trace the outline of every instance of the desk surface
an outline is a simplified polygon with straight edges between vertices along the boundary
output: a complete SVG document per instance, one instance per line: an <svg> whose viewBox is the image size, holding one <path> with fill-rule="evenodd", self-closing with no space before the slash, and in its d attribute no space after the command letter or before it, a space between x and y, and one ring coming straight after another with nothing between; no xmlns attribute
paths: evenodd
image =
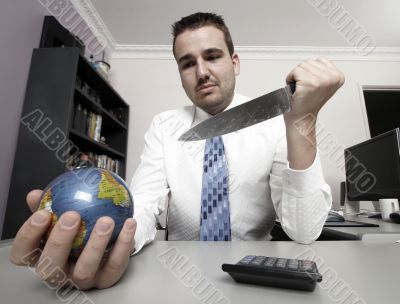
<svg viewBox="0 0 400 304"><path fill-rule="evenodd" d="M323 234L328 235L335 237L341 237L349 239L356 239L360 240L364 235L369 234L378 234L383 233L398 234L400 240L400 225L392 222L387 222L380 219L369 218L352 215L345 215L345 219L348 220L361 222L375 224L379 225L379 227L324 227Z"/></svg>
<svg viewBox="0 0 400 304"><path fill-rule="evenodd" d="M315 242L311 245L301 245L294 242L170 242L158 241L148 246L132 258L126 274L118 284L108 289L85 292L86 299L79 291L70 292L69 297L64 295L61 300L56 296L60 294L60 289L51 290L42 282L37 279L32 271L24 267L16 267L9 262L9 246L0 247L0 287L1 303L39 304L56 303L158 303L162 304L173 303L205 303L209 294L218 290L220 297L225 296L224 300L219 302L210 300L209 303L338 303L347 296L351 297L344 303L399 303L398 295L400 266L400 244L391 242L375 244L356 241ZM235 283L228 275L221 270L221 266L224 262L235 263L244 256L249 254L285 257L309 256L313 255L324 278L313 292L298 291ZM185 282L182 278L187 269L198 269L199 275L195 285ZM357 296L364 301L356 302ZM200 287L205 287L203 294Z"/></svg>

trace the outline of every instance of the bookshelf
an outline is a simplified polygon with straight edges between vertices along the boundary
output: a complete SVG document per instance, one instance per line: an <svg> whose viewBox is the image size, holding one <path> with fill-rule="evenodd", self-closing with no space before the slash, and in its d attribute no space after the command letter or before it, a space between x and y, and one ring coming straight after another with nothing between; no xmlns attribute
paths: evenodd
<svg viewBox="0 0 400 304"><path fill-rule="evenodd" d="M98 161L95 165L108 166L125 180L129 116L129 106L101 75L93 68L91 64L81 53L80 49L76 47L64 47L62 48L39 48L33 50L24 103L20 123L17 146L9 191L2 239L13 238L21 225L31 214L25 202L26 194L33 189L42 189L53 179L73 166L82 154L97 155ZM90 125L89 115L76 116L78 106L97 118L101 115L101 124ZM90 127L97 127L96 133L88 132Z"/></svg>

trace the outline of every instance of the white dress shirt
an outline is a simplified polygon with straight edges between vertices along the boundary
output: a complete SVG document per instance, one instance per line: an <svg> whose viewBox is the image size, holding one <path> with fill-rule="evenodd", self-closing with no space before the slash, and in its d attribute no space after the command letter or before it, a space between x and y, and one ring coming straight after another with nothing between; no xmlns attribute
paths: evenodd
<svg viewBox="0 0 400 304"><path fill-rule="evenodd" d="M258 124L223 136L229 175L229 197L232 240L267 240L276 218L280 220L283 229L289 237L300 243L309 243L319 237L331 205L331 192L323 177L318 152L315 161L307 170L293 170L289 168L287 158L287 147L284 121L282 115ZM132 179L131 187L134 203L134 216L138 224L135 237L135 253L154 239L156 232L156 216L160 215L168 204L168 224L169 240L199 240L203 162L205 140L190 142L178 141L179 136L198 123L210 117L208 113L192 105L175 110L164 112L155 116L145 136L145 144L140 163ZM250 99L235 93L234 99L227 109L232 108Z"/></svg>

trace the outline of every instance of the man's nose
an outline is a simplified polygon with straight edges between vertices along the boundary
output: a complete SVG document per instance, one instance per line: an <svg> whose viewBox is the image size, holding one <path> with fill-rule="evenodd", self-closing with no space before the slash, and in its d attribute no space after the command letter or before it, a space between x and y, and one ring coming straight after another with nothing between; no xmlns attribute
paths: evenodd
<svg viewBox="0 0 400 304"><path fill-rule="evenodd" d="M198 79L207 78L205 79L209 78L209 70L207 64L207 63L202 60L199 60L197 64L197 75Z"/></svg>

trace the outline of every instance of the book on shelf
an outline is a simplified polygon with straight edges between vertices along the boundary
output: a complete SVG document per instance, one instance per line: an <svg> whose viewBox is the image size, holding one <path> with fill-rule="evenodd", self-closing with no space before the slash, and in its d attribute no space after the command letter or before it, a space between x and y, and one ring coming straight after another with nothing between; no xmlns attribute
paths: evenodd
<svg viewBox="0 0 400 304"><path fill-rule="evenodd" d="M81 123L83 114L81 105L79 103L78 105L74 105L74 112L73 125L73 129L78 130L76 131L81 131L82 127L81 128Z"/></svg>
<svg viewBox="0 0 400 304"><path fill-rule="evenodd" d="M94 140L100 141L101 137L102 115L93 113L87 109L80 104L74 104L74 108L73 129L84 135L85 135Z"/></svg>
<svg viewBox="0 0 400 304"><path fill-rule="evenodd" d="M94 137L95 123L96 119L95 118L95 114L93 112L89 112L88 119L88 130L87 134L89 137L89 138L93 139Z"/></svg>
<svg viewBox="0 0 400 304"><path fill-rule="evenodd" d="M101 155L91 152L87 152L83 153L79 153L79 156L74 155L70 155L70 159L67 163L67 168L72 169L76 168L80 166L92 166L109 170L119 175L122 173L122 165L120 160L114 159L107 155L101 154Z"/></svg>
<svg viewBox="0 0 400 304"><path fill-rule="evenodd" d="M102 116L100 115L96 115L95 129L94 134L94 140L99 141L100 141L101 137L101 130L102 120Z"/></svg>
<svg viewBox="0 0 400 304"><path fill-rule="evenodd" d="M87 116L88 118L88 112L86 108L83 108L83 115L81 119L82 119L82 123L81 121L82 126L81 133L86 135L88 131L88 121Z"/></svg>

